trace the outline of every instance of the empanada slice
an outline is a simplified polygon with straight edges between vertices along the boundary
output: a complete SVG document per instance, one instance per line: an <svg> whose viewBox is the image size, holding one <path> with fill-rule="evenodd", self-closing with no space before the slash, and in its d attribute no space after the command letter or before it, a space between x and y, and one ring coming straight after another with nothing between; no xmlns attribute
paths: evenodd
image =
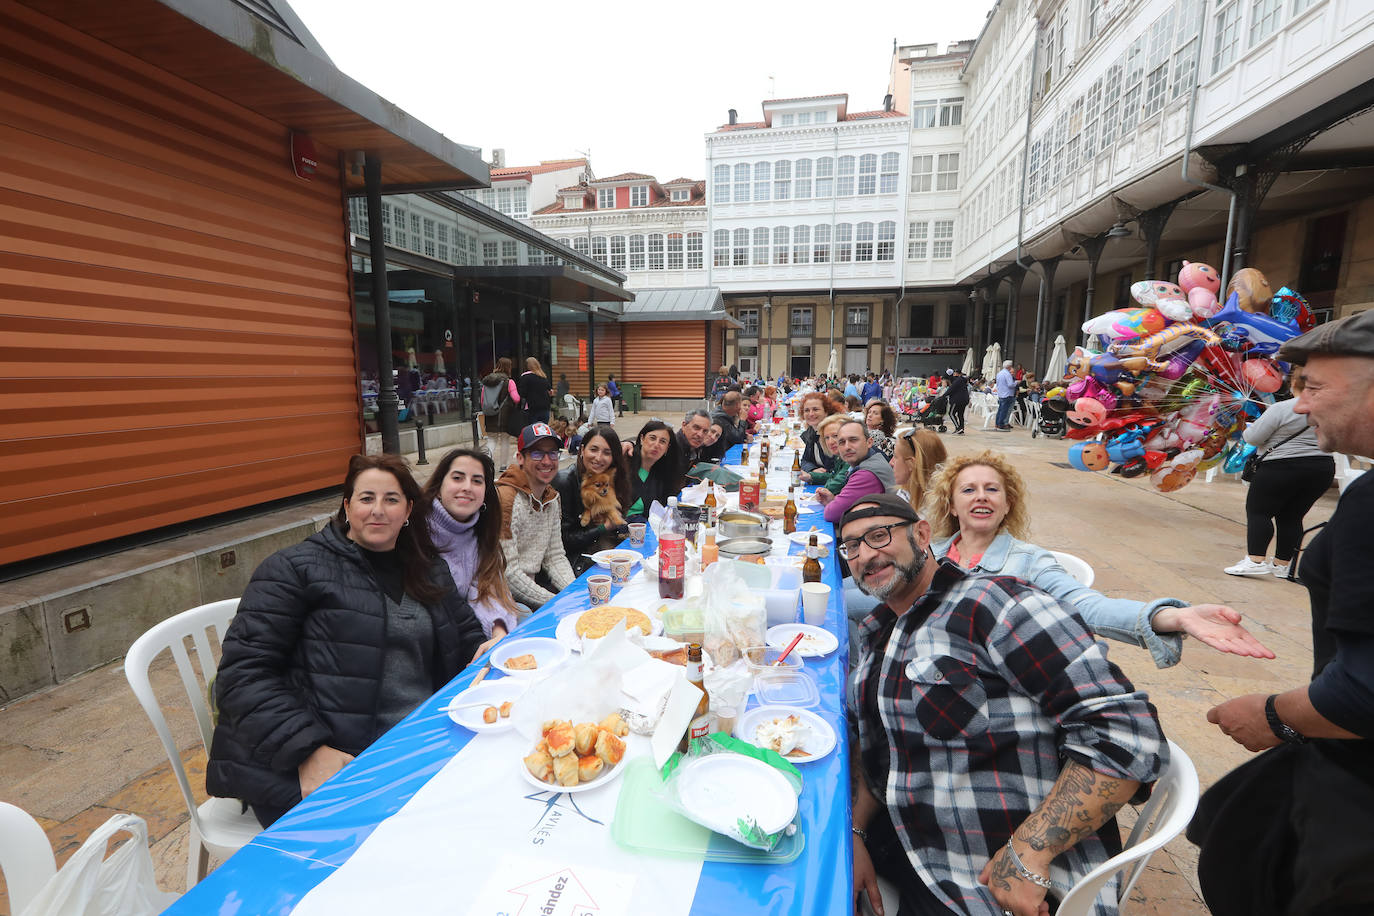
<svg viewBox="0 0 1374 916"><path fill-rule="evenodd" d="M589 782L596 778L602 772L603 764L602 760L598 757L591 754L578 757L578 773L580 781L584 783Z"/></svg>
<svg viewBox="0 0 1374 916"><path fill-rule="evenodd" d="M603 729L599 731L595 746L596 755L605 765L613 766L619 763L623 757L625 749L625 742L612 733Z"/></svg>
<svg viewBox="0 0 1374 916"><path fill-rule="evenodd" d="M546 751L537 750L524 758L524 763L531 774L537 779L543 782L551 782L554 773L553 764L553 759Z"/></svg>
<svg viewBox="0 0 1374 916"><path fill-rule="evenodd" d="M577 755L569 754L554 759L553 771L555 780L560 786L577 786L579 779L579 765Z"/></svg>
<svg viewBox="0 0 1374 916"><path fill-rule="evenodd" d="M551 729L544 737L551 755L557 758L572 754L575 748L575 733L573 727L567 724L560 724Z"/></svg>
<svg viewBox="0 0 1374 916"><path fill-rule="evenodd" d="M575 737L575 751L581 757L592 753L594 748L597 735L599 730L597 725L589 722L576 724L574 729Z"/></svg>

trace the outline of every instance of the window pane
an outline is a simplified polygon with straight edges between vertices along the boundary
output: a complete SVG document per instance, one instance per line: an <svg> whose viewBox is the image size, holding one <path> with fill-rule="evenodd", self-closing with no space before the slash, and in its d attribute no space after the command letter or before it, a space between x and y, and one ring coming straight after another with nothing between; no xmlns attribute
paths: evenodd
<svg viewBox="0 0 1374 916"><path fill-rule="evenodd" d="M703 265L703 237L701 232L692 232L687 235L687 269L701 269Z"/></svg>
<svg viewBox="0 0 1374 916"><path fill-rule="evenodd" d="M773 264L787 264L790 260L790 238L789 227L781 226L773 228Z"/></svg>
<svg viewBox="0 0 1374 916"><path fill-rule="evenodd" d="M846 263L852 261L852 225L847 223L840 223L835 226L834 239L834 258L837 263Z"/></svg>
<svg viewBox="0 0 1374 916"><path fill-rule="evenodd" d="M645 237L639 234L629 236L629 271L639 271L645 269Z"/></svg>
<svg viewBox="0 0 1374 916"><path fill-rule="evenodd" d="M648 270L664 270L664 236L660 234L649 234L648 239Z"/></svg>
<svg viewBox="0 0 1374 916"><path fill-rule="evenodd" d="M667 236L667 270L681 270L683 266L683 237L681 233L672 233Z"/></svg>
<svg viewBox="0 0 1374 916"><path fill-rule="evenodd" d="M809 264L811 259L810 234L810 227L806 225L794 227L793 234L793 262L799 264Z"/></svg>
<svg viewBox="0 0 1374 916"><path fill-rule="evenodd" d="M615 270L622 271L626 270L626 238L622 235L611 236L610 243L610 267Z"/></svg>

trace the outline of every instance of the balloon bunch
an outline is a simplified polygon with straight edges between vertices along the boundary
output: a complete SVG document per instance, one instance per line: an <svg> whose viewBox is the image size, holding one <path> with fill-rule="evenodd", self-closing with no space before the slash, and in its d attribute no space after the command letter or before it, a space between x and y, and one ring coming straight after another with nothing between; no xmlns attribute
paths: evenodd
<svg viewBox="0 0 1374 916"><path fill-rule="evenodd" d="M1187 485L1199 471L1223 463L1227 472L1240 469L1247 447L1239 437L1248 420L1258 415L1283 384L1290 368L1275 358L1282 343L1316 324L1306 300L1285 286L1275 295L1263 273L1250 267L1235 273L1222 300L1219 273L1207 264L1185 262L1176 283L1149 279L1134 284L1130 290L1138 307L1114 311L1092 318L1082 326L1094 346L1074 350L1063 385L1046 395L1050 406L1065 415L1068 438L1086 440L1070 447L1069 462L1079 470L1098 471L1115 464L1114 472L1131 478L1148 474L1154 487L1168 493Z"/></svg>

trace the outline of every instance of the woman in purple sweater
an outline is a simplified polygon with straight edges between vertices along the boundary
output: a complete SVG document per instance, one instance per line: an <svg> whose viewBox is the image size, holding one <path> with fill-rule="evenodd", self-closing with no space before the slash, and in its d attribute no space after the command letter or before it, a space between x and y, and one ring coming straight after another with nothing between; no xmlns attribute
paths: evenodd
<svg viewBox="0 0 1374 916"><path fill-rule="evenodd" d="M480 654L512 630L517 623L516 605L507 586L504 574L505 562L500 543L501 510L495 487L495 470L491 458L483 453L462 448L451 451L438 463L423 492L432 504L428 523L432 541L449 568L460 593L464 593L488 640L478 649Z"/></svg>

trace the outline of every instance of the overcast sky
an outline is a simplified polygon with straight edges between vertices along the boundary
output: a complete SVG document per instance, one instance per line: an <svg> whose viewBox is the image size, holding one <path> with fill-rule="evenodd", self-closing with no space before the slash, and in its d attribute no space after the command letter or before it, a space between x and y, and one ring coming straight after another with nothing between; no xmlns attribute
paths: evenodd
<svg viewBox="0 0 1374 916"><path fill-rule="evenodd" d="M288 0L339 69L456 142L481 147L488 160L492 148L505 148L509 166L590 153L593 170L602 177L628 171L646 172L663 181L678 177L704 178L704 134L726 122L728 109L737 108L741 121L760 121L763 100L846 92L853 112L882 108L894 40L904 45L977 38L992 0L878 0L762 2L751 0L689 4L526 2L457 2L445 0Z"/></svg>

